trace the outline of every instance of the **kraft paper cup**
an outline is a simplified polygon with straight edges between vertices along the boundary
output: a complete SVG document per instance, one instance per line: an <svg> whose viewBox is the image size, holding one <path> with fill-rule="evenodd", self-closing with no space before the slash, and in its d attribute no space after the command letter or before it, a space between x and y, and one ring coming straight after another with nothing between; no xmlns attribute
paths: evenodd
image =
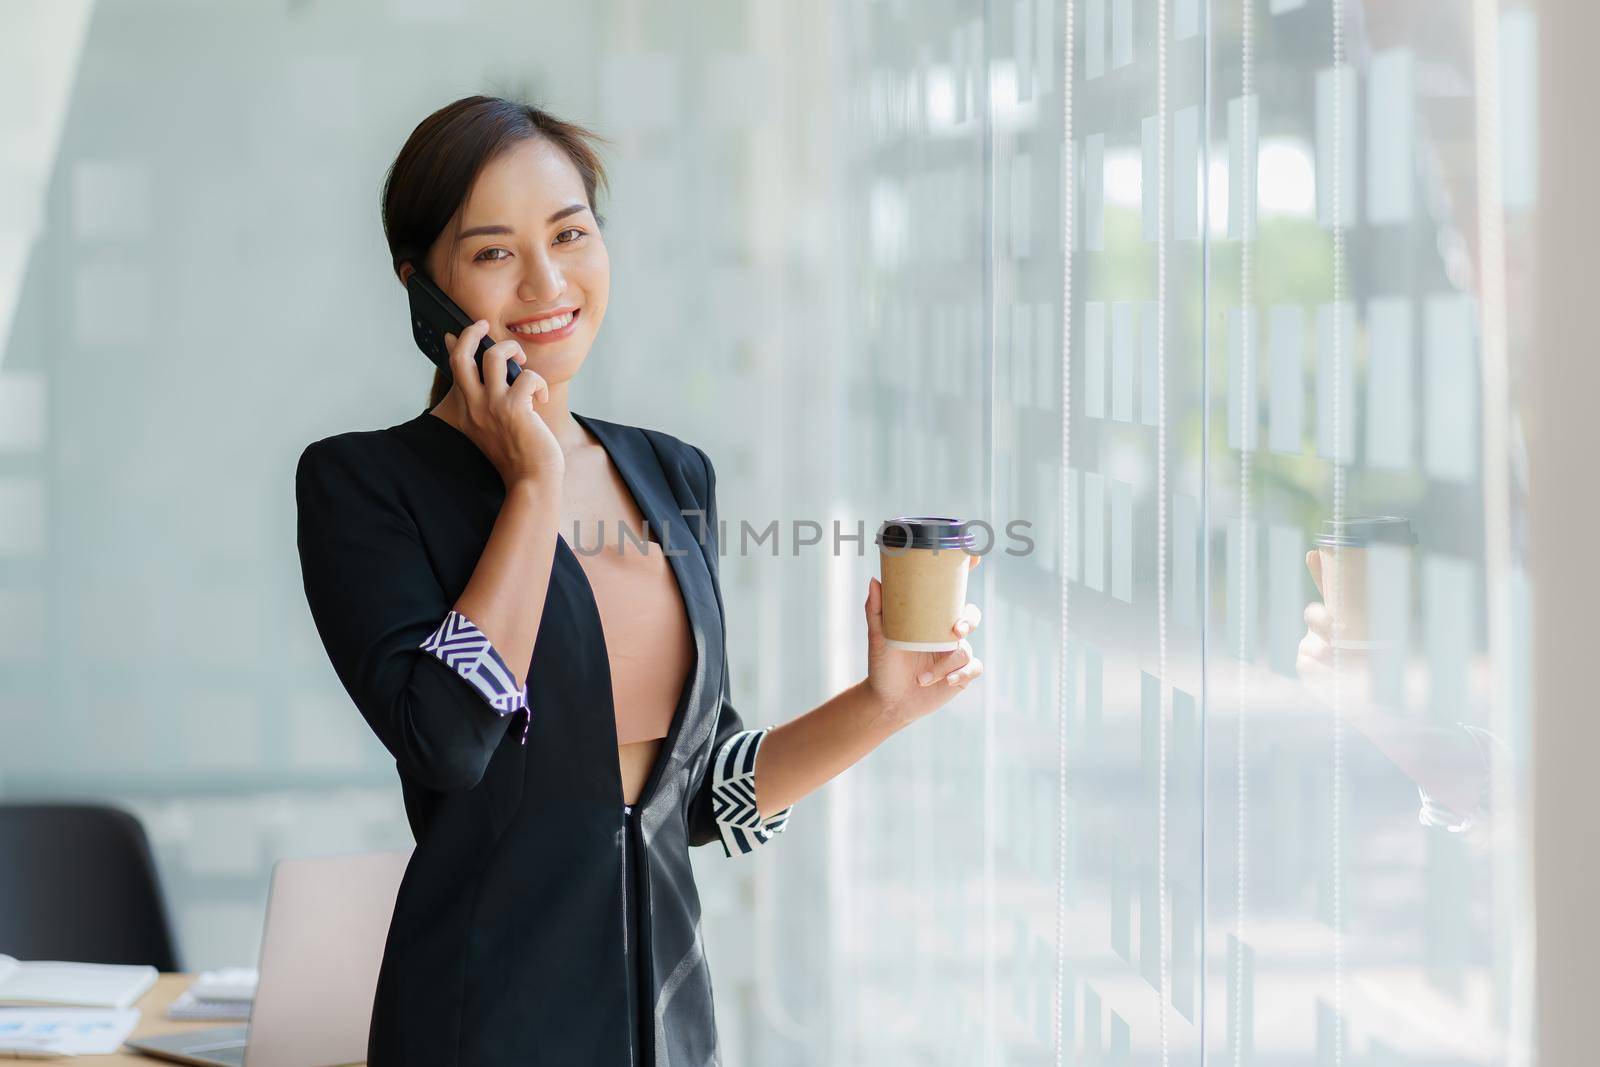
<svg viewBox="0 0 1600 1067"><path fill-rule="evenodd" d="M1322 569L1322 586L1333 625L1334 646L1342 649L1371 650L1383 646L1370 638L1368 604L1368 567L1370 550L1377 545L1413 546L1418 541L1408 519L1394 516L1368 516L1324 522L1316 543Z"/></svg>
<svg viewBox="0 0 1600 1067"><path fill-rule="evenodd" d="M970 550L976 538L965 521L949 517L903 516L883 522L874 541L880 546L880 580L882 585L884 634L888 646L914 651L946 651L958 648L960 639L952 632L965 604Z"/></svg>

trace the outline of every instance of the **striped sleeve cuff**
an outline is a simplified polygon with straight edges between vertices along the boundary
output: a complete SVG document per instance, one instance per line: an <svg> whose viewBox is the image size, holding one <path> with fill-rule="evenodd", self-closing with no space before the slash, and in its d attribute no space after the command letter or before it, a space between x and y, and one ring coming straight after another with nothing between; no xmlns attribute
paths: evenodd
<svg viewBox="0 0 1600 1067"><path fill-rule="evenodd" d="M738 732L725 741L713 760L712 811L726 855L731 858L735 853L747 854L771 840L772 836L785 830L792 805L762 820L756 802L755 770L757 753L768 728Z"/></svg>
<svg viewBox="0 0 1600 1067"><path fill-rule="evenodd" d="M418 646L439 659L471 684L489 705L502 715L528 710L527 684L518 687L513 673L482 631L463 614L451 609L440 626ZM525 720L522 743L526 744L528 724Z"/></svg>

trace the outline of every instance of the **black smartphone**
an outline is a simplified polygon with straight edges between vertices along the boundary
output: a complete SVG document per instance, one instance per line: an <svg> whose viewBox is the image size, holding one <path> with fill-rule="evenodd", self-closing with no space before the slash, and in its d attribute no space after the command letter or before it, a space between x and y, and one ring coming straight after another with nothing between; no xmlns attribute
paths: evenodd
<svg viewBox="0 0 1600 1067"><path fill-rule="evenodd" d="M458 336L476 320L468 317L421 269L412 272L407 281L408 298L414 339L420 350L443 372L446 379L453 382L445 336L447 332ZM482 361L485 353L495 342L486 334L480 341L474 357L481 383L483 379ZM514 360L507 360L507 385L514 384L522 369Z"/></svg>

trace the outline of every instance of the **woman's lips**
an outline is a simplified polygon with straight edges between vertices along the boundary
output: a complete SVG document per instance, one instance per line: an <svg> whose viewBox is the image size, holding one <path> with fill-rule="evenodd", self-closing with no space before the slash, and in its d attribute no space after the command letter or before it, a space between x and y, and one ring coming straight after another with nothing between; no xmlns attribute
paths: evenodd
<svg viewBox="0 0 1600 1067"><path fill-rule="evenodd" d="M570 336L574 331L581 313L581 309L573 311L571 319L567 325L557 330L538 333L525 333L512 330L507 330L515 340L531 342L537 344L546 344L558 342Z"/></svg>

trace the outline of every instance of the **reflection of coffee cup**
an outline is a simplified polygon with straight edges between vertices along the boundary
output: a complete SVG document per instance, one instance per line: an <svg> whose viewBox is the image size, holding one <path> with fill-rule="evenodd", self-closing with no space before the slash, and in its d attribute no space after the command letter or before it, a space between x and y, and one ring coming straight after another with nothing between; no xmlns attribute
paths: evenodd
<svg viewBox="0 0 1600 1067"><path fill-rule="evenodd" d="M1316 542L1320 560L1322 592L1333 623L1333 644L1342 649L1375 649L1383 643L1371 640L1368 610L1368 573L1372 550L1381 546L1407 548L1417 543L1417 538L1407 518L1392 516L1367 516L1337 521L1325 520Z"/></svg>
<svg viewBox="0 0 1600 1067"><path fill-rule="evenodd" d="M874 540L880 547L883 627L887 645L914 651L945 651L959 648L959 638L952 632L965 604L967 581L974 535L965 521L947 517L905 516L884 521Z"/></svg>

